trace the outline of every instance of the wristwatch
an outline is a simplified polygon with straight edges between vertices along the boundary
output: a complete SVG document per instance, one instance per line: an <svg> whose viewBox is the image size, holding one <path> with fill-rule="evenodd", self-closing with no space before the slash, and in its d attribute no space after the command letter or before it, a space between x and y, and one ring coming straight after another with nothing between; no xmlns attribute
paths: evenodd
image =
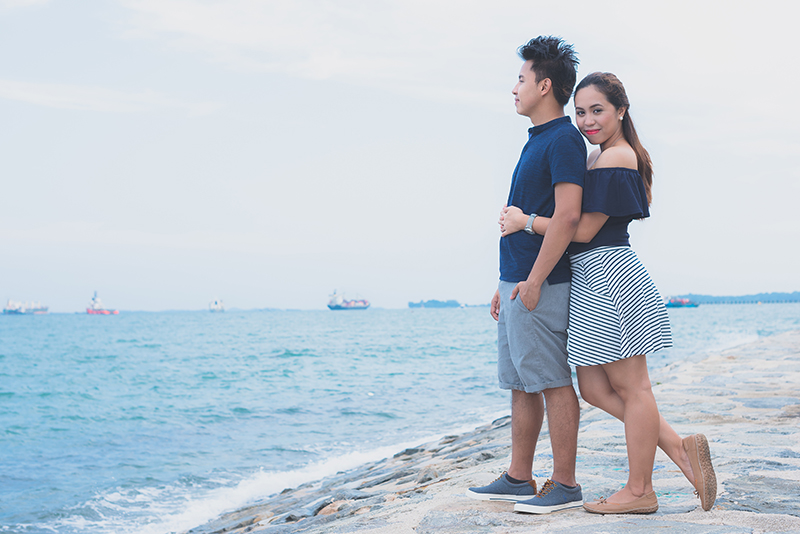
<svg viewBox="0 0 800 534"><path fill-rule="evenodd" d="M525 232L532 235L536 235L536 233L533 228L533 224L534 220L538 215L534 213L532 213L529 218L524 229Z"/></svg>

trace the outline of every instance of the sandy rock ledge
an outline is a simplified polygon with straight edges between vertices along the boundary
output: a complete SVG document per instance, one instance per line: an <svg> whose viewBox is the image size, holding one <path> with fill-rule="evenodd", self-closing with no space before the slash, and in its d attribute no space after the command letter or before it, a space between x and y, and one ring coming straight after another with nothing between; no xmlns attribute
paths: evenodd
<svg viewBox="0 0 800 534"><path fill-rule="evenodd" d="M800 533L800 331L794 331L716 353L697 363L678 363L650 372L662 414L682 436L702 431L708 437L718 480L718 497L714 509L703 513L690 485L672 462L659 450L654 471L654 484L659 500L659 512L644 516L598 516L578 509L542 516L514 513L512 503L474 501L464 494L467 487L487 484L503 472L510 458L510 417L504 417L460 436L451 436L399 452L392 457L282 492L252 506L226 514L184 534L259 533L415 533L420 534L560 532L603 533L619 532L656 533L760 533L773 532ZM612 493L625 483L627 466L622 424L582 401L577 470L585 500ZM536 454L535 473L541 485L552 469L552 456L545 430Z"/></svg>

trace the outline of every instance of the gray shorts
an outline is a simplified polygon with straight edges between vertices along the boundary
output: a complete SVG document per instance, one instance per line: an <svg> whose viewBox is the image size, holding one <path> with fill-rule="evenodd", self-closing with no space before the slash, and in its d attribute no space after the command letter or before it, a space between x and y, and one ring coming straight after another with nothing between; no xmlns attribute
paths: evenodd
<svg viewBox="0 0 800 534"><path fill-rule="evenodd" d="M534 311L528 311L519 296L510 301L511 292L517 283L499 281L500 307L498 325L498 375L500 387L534 393L548 389L572 385L572 379L566 352L570 283L550 285L546 282L542 285L540 301Z"/></svg>

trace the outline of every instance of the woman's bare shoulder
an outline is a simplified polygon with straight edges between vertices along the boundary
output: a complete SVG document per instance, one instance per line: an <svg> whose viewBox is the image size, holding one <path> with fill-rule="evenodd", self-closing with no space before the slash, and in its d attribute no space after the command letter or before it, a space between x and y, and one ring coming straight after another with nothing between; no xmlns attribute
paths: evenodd
<svg viewBox="0 0 800 534"><path fill-rule="evenodd" d="M592 168L602 168L619 167L633 169L638 169L638 162L635 153L631 147L626 145L608 148L600 153L599 157L597 157Z"/></svg>

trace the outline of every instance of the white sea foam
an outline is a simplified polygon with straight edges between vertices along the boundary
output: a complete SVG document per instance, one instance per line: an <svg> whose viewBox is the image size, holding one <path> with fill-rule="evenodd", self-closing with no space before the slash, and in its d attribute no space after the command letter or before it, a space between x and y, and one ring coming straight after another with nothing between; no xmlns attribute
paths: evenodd
<svg viewBox="0 0 800 534"><path fill-rule="evenodd" d="M353 452L324 460L295 470L275 472L261 471L241 481L233 487L216 489L203 496L187 500L179 512L168 513L159 517L157 521L144 525L139 525L123 532L135 532L143 534L161 534L178 531L183 531L203 524L218 517L225 512L235 510L277 493L286 488L293 488L305 483L320 480L331 475L386 458L404 449L439 440L446 435L459 434L474 430L475 425L451 429L445 433L427 436L413 441L377 448L373 450ZM506 414L498 413L494 416L499 417Z"/></svg>
<svg viewBox="0 0 800 534"><path fill-rule="evenodd" d="M209 490L202 490L190 485L174 485L158 488L148 487L127 491L117 490L99 495L79 508L84 511L90 509L99 519L89 521L80 512L52 523L35 525L44 531L58 532L62 531L125 534L163 534L185 531L204 524L226 513L257 502L288 488L292 488L389 457L407 448L438 441L446 435L458 435L471 431L485 420L481 419L472 424L449 429L445 432L424 436L414 440L381 447L365 451L355 451L313 463L298 469L283 471L260 471L236 483ZM507 412L484 414L494 419L504 416Z"/></svg>

